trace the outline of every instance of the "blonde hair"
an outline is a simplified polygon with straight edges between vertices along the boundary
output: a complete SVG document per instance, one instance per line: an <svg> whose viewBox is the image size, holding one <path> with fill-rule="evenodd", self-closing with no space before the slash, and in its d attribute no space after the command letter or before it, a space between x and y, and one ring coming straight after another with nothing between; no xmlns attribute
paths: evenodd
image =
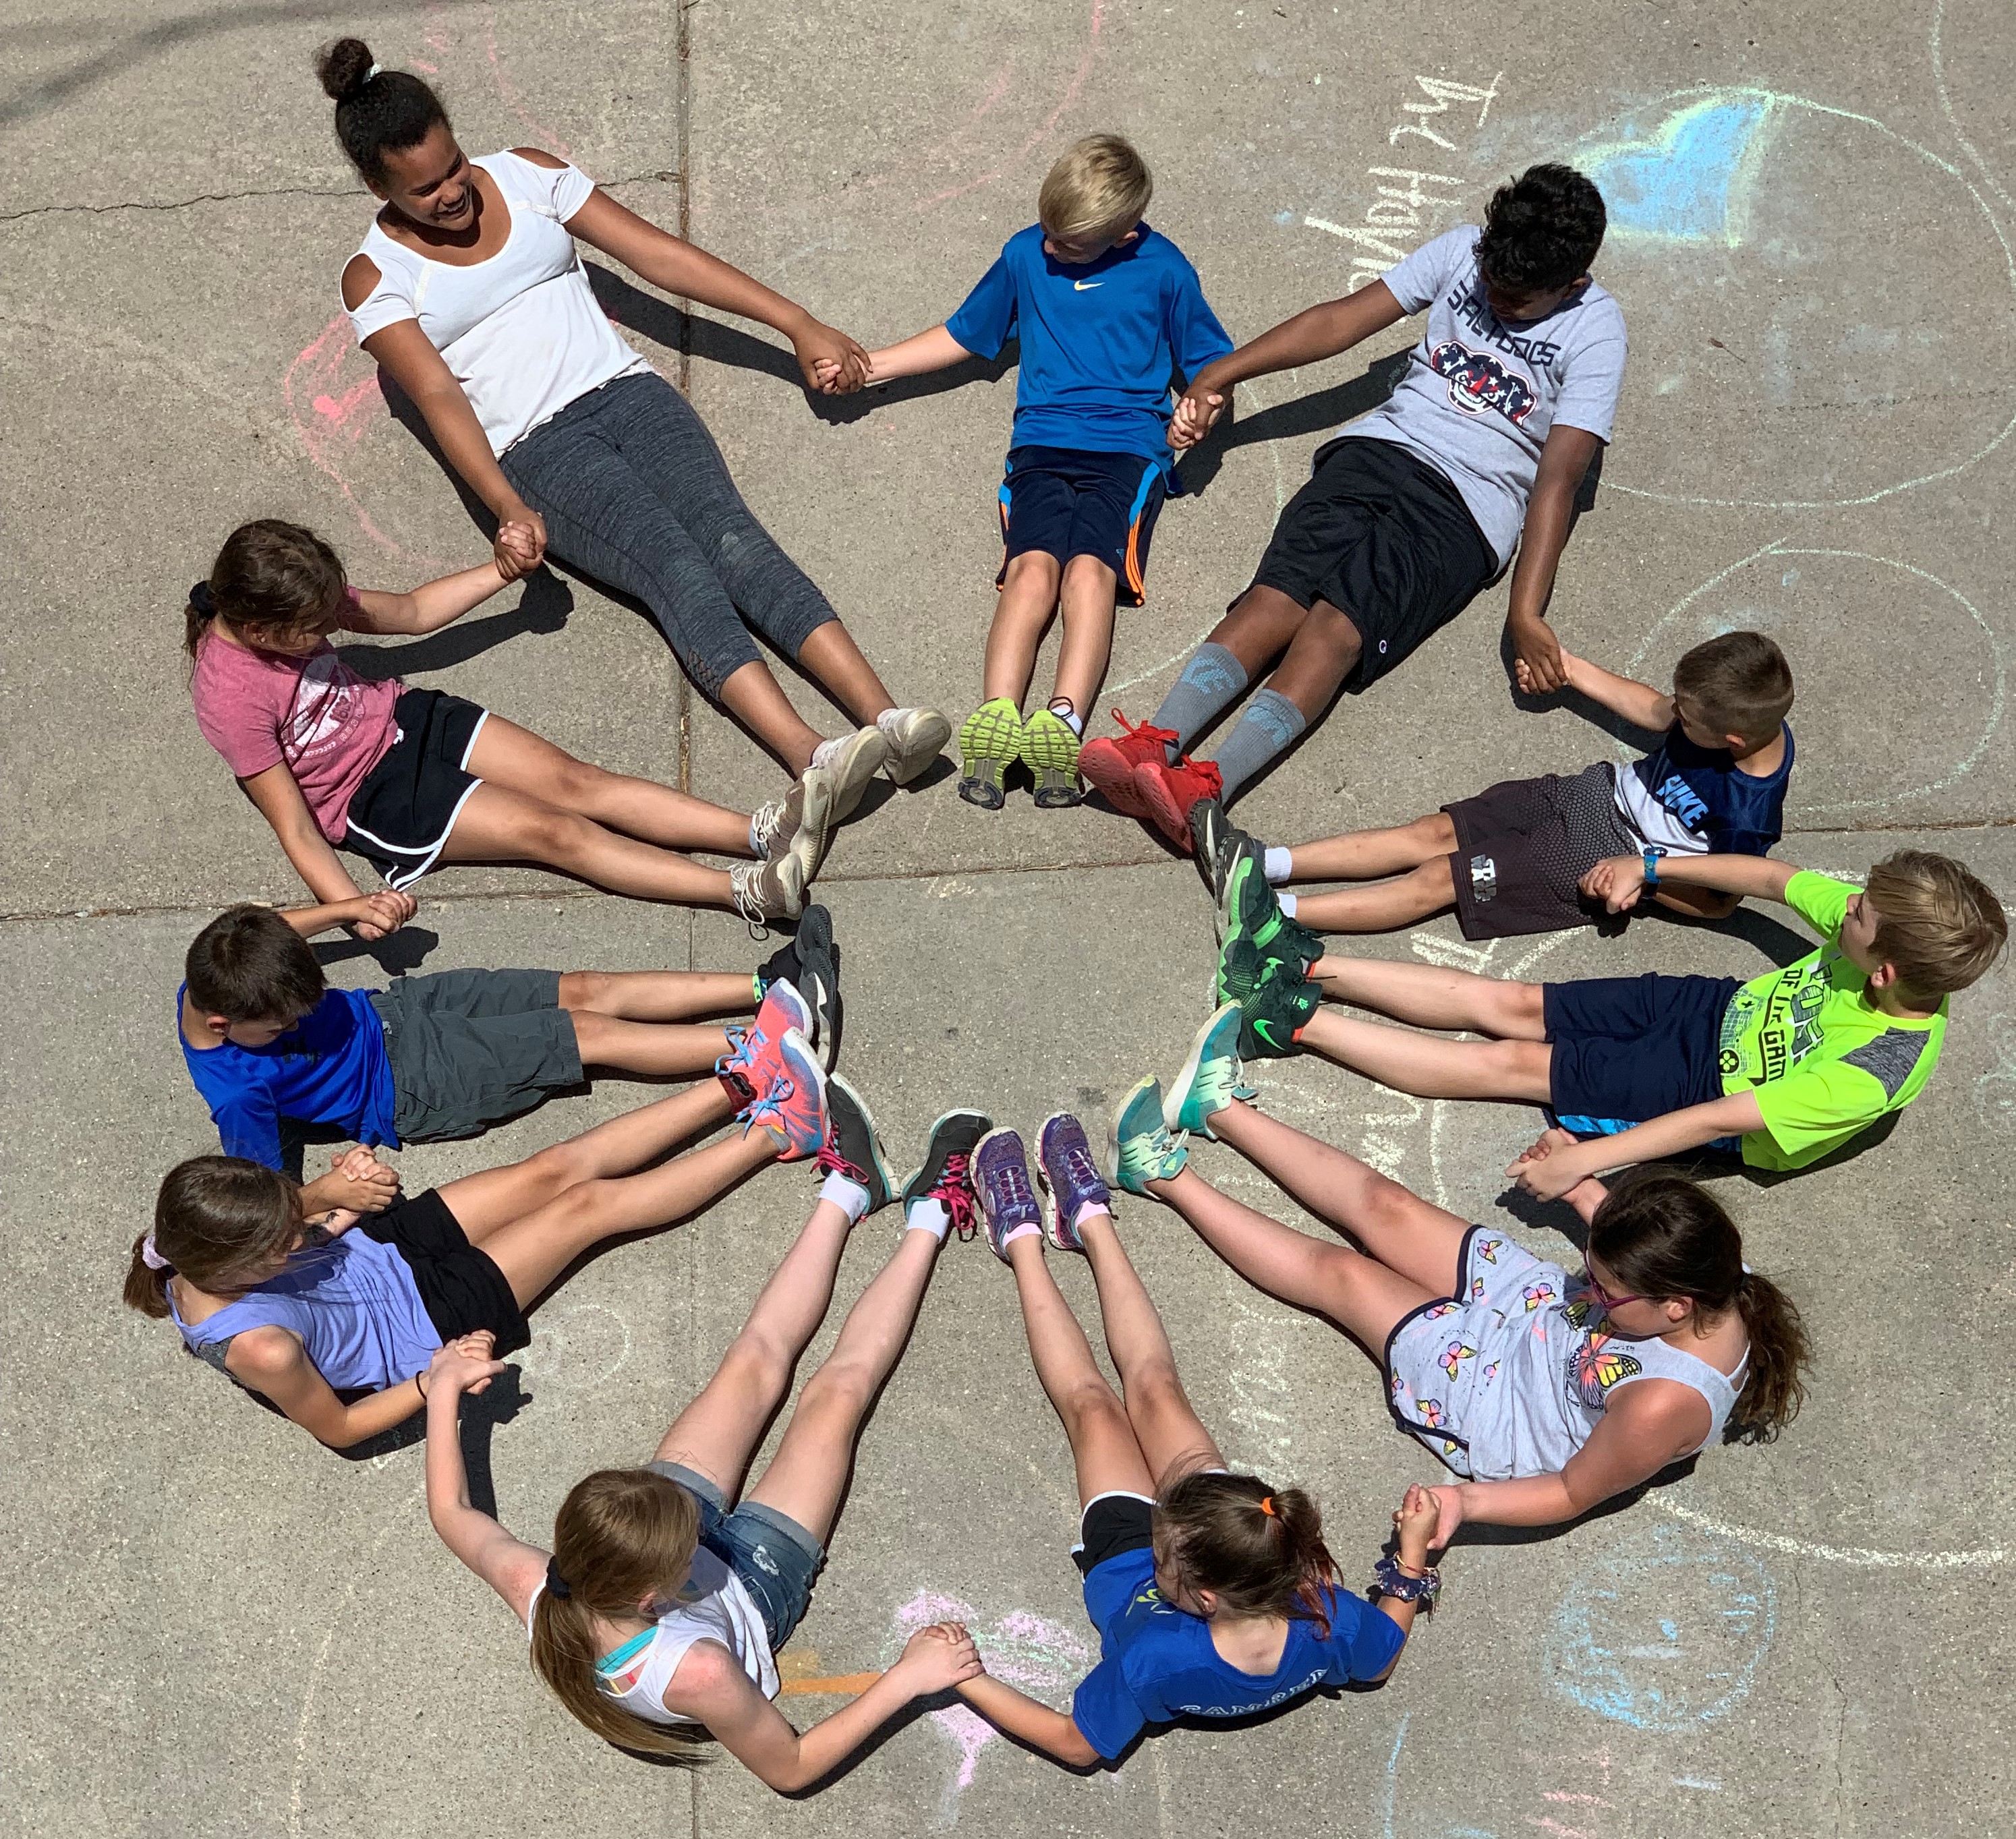
<svg viewBox="0 0 2016 1839"><path fill-rule="evenodd" d="M1873 948L1881 959L1894 966L1904 999L1924 1007L1972 984L1991 967L2007 945L2008 922L1997 897L1966 867L1945 855L1905 849L1872 867L1866 890L1878 916Z"/></svg>
<svg viewBox="0 0 2016 1839"><path fill-rule="evenodd" d="M549 1585L537 1598L531 1635L531 1659L535 1671L577 1720L610 1744L691 1766L704 1760L709 1733L697 1724L669 1729L619 1708L597 1683L596 1620L635 1616L646 1598L675 1589L684 1578L698 1545L700 1515L693 1496L671 1479L648 1470L632 1469L592 1472L574 1486L556 1516ZM551 1582L556 1572L566 1594Z"/></svg>
<svg viewBox="0 0 2016 1839"><path fill-rule="evenodd" d="M1039 197L1039 217L1043 229L1051 236L1076 239L1107 234L1116 239L1133 228L1145 214L1152 196L1154 180L1144 160L1129 142L1117 135L1096 133L1078 140L1055 163L1042 184Z"/></svg>

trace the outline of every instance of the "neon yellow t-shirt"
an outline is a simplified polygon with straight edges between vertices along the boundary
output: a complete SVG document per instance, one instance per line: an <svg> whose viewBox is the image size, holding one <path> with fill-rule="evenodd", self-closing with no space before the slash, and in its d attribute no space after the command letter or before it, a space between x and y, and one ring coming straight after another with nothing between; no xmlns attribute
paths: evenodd
<svg viewBox="0 0 2016 1839"><path fill-rule="evenodd" d="M1803 869L1790 877L1784 898L1828 943L1791 966L1744 983L1732 999L1721 1022L1719 1069L1725 1094L1754 1090L1766 1128L1741 1138L1745 1162L1771 1171L1800 1169L1833 1151L1880 1117L1907 1105L1923 1089L1939 1060L1947 1022L1947 1002L1924 1020L1903 1020L1887 1014L1867 997L1867 975L1841 952L1838 941L1856 886Z"/></svg>

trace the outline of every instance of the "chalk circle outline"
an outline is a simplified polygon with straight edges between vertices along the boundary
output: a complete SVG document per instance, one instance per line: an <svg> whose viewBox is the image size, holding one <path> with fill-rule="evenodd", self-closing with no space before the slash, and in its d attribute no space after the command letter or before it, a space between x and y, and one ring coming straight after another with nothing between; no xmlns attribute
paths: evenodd
<svg viewBox="0 0 2016 1839"><path fill-rule="evenodd" d="M1574 1583L1561 1600L1543 1650L1543 1663L1555 1693L1585 1710L1643 1731L1671 1733L1723 1718L1746 1697L1775 1640L1777 1610L1776 1585L1761 1560L1748 1553L1731 1554L1712 1546L1691 1549L1668 1528L1651 1528L1653 1553L1647 1559L1613 1549ZM1682 1567L1708 1572L1710 1587L1721 1585L1726 1600L1751 1607L1720 1610L1723 1617L1748 1615L1755 1618L1741 1661L1722 1676L1730 1680L1712 1700L1697 1707L1684 1698L1674 1704L1658 1682L1639 1688L1613 1651L1600 1643L1597 1621L1604 1601L1618 1600L1626 1578L1641 1571Z"/></svg>
<svg viewBox="0 0 2016 1839"><path fill-rule="evenodd" d="M1979 170L1985 182L2006 207L2016 211L2016 199L2005 189L1989 163L1963 128L1946 81L1944 45L1946 0L1935 0L1929 45L1933 78L1940 106L1956 142Z"/></svg>
<svg viewBox="0 0 2016 1839"><path fill-rule="evenodd" d="M1759 87L1705 84L1669 92L1645 106L1649 111L1686 99L1716 96L1759 100L1771 106L1798 109L1868 126L1916 154L1964 187L2002 251L2011 292L2016 295L2016 255L1993 208L1964 170L1934 151L1871 116L1795 95ZM1777 499L1708 497L1635 487L1612 478L1606 482L1619 494L1660 502L1716 509L1813 509L1864 506L1900 493L1957 476L1999 450L2016 431L2016 412L2013 412L1999 431L1973 455L1944 467L1858 495L1833 498ZM1583 141L1594 140L1596 130Z"/></svg>
<svg viewBox="0 0 2016 1839"><path fill-rule="evenodd" d="M1805 1540L1772 1531L1724 1521L1672 1498L1677 1484L1647 1492L1647 1500L1664 1513L1696 1527L1704 1532L1756 1549L1854 1567L1940 1571L1991 1567L2008 1562L2016 1552L2003 1546L1935 1552L1920 1548L1903 1551ZM1428 1109L1430 1161L1436 1204L1445 1211L1461 1211L1453 1203L1442 1178L1441 1162L1442 1131L1452 1099L1431 1100ZM1510 981L1525 981L1539 962L1576 935L1565 931L1545 936L1503 973Z"/></svg>
<svg viewBox="0 0 2016 1839"><path fill-rule="evenodd" d="M1687 612L1688 607L1744 569L1772 557L1813 558L1865 562L1891 569L1939 588L1955 601L1978 627L1988 645L1994 668L1989 714L1971 748L1943 777L1880 797L1828 801L1804 808L1798 815L1806 821L1831 814L1887 809L1903 800L1928 796L1948 790L1978 763L1997 732L2006 708L2007 662L2001 639L1975 605L1961 592L1928 570L1885 556L1849 549L1790 545L1777 538L1723 568L1687 593L1647 630L1625 668L1627 675L1637 673L1658 635Z"/></svg>

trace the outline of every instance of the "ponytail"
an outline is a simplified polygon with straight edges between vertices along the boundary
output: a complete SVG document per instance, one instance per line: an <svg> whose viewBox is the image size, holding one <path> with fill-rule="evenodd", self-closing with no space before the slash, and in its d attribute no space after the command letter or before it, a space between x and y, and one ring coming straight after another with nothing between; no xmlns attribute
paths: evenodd
<svg viewBox="0 0 2016 1839"><path fill-rule="evenodd" d="M1592 1219L1588 1250L1610 1268L1627 1289L1652 1299L1690 1299L1708 1317L1737 1310L1750 1339L1748 1376L1725 1430L1725 1441L1769 1441L1796 1415L1805 1394L1801 1372L1809 1362L1809 1344L1797 1307L1773 1283L1744 1265L1740 1233L1718 1202L1696 1182L1662 1168L1647 1167L1633 1171L1615 1184Z"/></svg>
<svg viewBox="0 0 2016 1839"><path fill-rule="evenodd" d="M257 1272L293 1250L301 1239L303 1221L297 1187L285 1176L253 1161L215 1155L189 1158L170 1171L158 1192L153 1229L135 1240L122 1291L125 1305L156 1319L168 1316L167 1282L178 1272L198 1289L214 1293L244 1286Z"/></svg>
<svg viewBox="0 0 2016 1839"><path fill-rule="evenodd" d="M150 1232L139 1235L133 1243L131 1263L123 1285L123 1301L127 1306L153 1319L166 1319L171 1313L167 1292L174 1266L154 1251L154 1235Z"/></svg>
<svg viewBox="0 0 2016 1839"><path fill-rule="evenodd" d="M692 1495L669 1478L648 1470L610 1470L589 1474L572 1488L556 1517L553 1556L532 1615L530 1647L532 1668L578 1722L612 1746L692 1767L707 1759L708 1732L697 1724L668 1729L620 1708L598 1685L595 1671L599 1650L595 1622L635 1615L639 1603L656 1592L672 1591L682 1582L698 1545L700 1516Z"/></svg>
<svg viewBox="0 0 2016 1839"><path fill-rule="evenodd" d="M1225 1607L1240 1615L1276 1614L1313 1623L1323 1637L1330 1633L1330 1618L1325 1589L1335 1584L1336 1567L1323 1537L1320 1512L1311 1495L1298 1488L1271 1488L1255 1476L1199 1470L1164 1485L1154 1509L1155 1551L1190 1587L1210 1591Z"/></svg>
<svg viewBox="0 0 2016 1839"><path fill-rule="evenodd" d="M1809 1364L1809 1347L1800 1312L1791 1299L1767 1276L1745 1270L1735 1299L1750 1341L1748 1379L1725 1430L1725 1441L1755 1443L1770 1441L1797 1416L1806 1394L1802 1370Z"/></svg>
<svg viewBox="0 0 2016 1839"><path fill-rule="evenodd" d="M209 633L216 610L207 579L199 582L191 588L185 613L185 650L190 660L193 662Z"/></svg>
<svg viewBox="0 0 2016 1839"><path fill-rule="evenodd" d="M290 633L340 614L348 583L340 559L329 543L304 527L277 519L259 519L240 526L225 540L206 578L190 588L185 617L185 647L193 661L196 657L216 619L221 618L255 646L260 633Z"/></svg>

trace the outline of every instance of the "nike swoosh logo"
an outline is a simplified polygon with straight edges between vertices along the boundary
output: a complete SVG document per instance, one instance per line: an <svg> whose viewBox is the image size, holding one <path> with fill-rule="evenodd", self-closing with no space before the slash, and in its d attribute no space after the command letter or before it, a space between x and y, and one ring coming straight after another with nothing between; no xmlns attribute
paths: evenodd
<svg viewBox="0 0 2016 1839"><path fill-rule="evenodd" d="M1275 1038L1272 1030L1271 1023L1263 1018L1255 1021L1252 1025L1255 1032L1270 1046L1279 1049L1281 1045Z"/></svg>
<svg viewBox="0 0 2016 1839"><path fill-rule="evenodd" d="M1075 291L1085 291L1103 286L1103 283L1093 282L1089 283L1081 280L1074 283Z"/></svg>

